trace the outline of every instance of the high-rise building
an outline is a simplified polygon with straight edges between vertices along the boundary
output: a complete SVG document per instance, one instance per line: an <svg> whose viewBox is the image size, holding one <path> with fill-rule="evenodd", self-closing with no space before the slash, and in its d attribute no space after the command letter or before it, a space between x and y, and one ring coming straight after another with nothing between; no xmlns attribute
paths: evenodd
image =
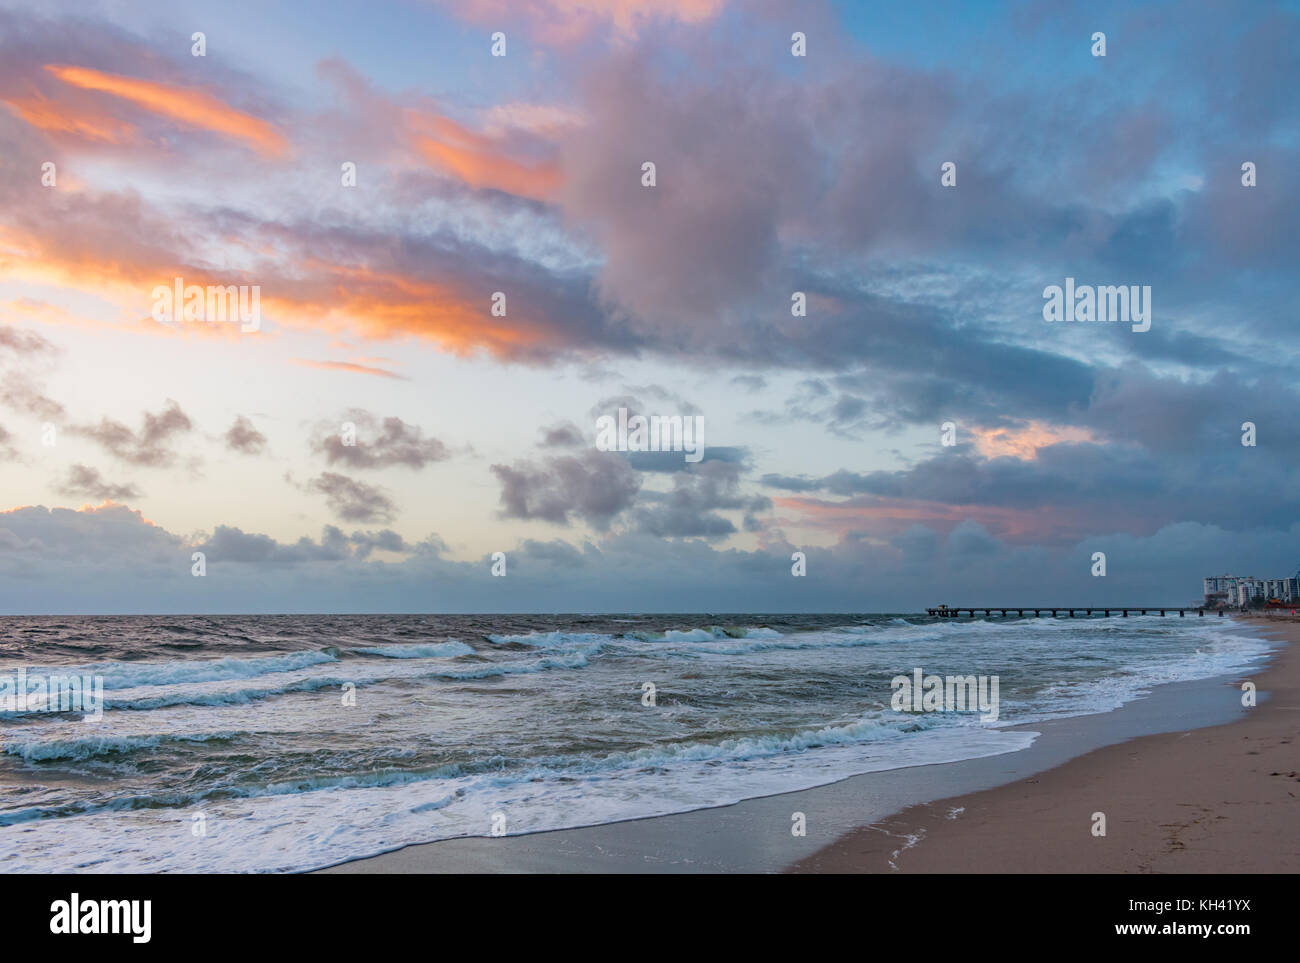
<svg viewBox="0 0 1300 963"><path fill-rule="evenodd" d="M1236 605L1236 577L1229 575L1207 577L1203 579L1204 604L1208 607L1220 607L1230 605Z"/></svg>
<svg viewBox="0 0 1300 963"><path fill-rule="evenodd" d="M1264 581L1254 577L1246 577L1238 580L1237 586L1238 594L1237 604L1244 607L1250 605L1252 601L1266 599Z"/></svg>
<svg viewBox="0 0 1300 963"><path fill-rule="evenodd" d="M1272 599L1300 604L1300 577L1295 576L1273 579L1263 579L1225 574L1221 576L1203 577L1204 604L1208 607L1247 607L1254 603Z"/></svg>
<svg viewBox="0 0 1300 963"><path fill-rule="evenodd" d="M1297 591L1297 579L1289 577L1278 579L1265 579L1265 591L1267 598L1280 600L1286 602L1296 601L1300 595Z"/></svg>

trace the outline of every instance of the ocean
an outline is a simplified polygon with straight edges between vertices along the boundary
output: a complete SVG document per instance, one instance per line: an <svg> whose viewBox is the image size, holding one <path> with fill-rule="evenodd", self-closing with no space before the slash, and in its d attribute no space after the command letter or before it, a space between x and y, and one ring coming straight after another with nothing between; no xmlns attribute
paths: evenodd
<svg viewBox="0 0 1300 963"><path fill-rule="evenodd" d="M104 704L98 721L75 711L0 711L0 870L8 872L267 872L311 869L416 843L456 837L526 833L680 812L829 783L851 775L1014 752L1031 744L1036 733L1011 726L1114 710L1160 684L1241 672L1264 658L1270 646L1247 626L1227 619L1166 617L942 620L910 615L630 615L0 617L0 677L80 674L102 678ZM998 721L983 721L977 712L899 712L891 708L892 678L923 674L998 677Z"/></svg>

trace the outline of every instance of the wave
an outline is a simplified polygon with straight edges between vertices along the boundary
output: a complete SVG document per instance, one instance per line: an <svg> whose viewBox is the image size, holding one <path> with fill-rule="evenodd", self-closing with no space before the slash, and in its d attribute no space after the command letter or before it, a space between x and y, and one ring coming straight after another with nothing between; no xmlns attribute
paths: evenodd
<svg viewBox="0 0 1300 963"><path fill-rule="evenodd" d="M300 669L337 660L336 656L324 651L306 650L286 654L252 658L227 657L209 660L187 660L159 663L137 662L113 662L76 666L60 666L49 668L27 668L27 675L63 676L72 675L102 677L105 691L178 684L235 680Z"/></svg>
<svg viewBox="0 0 1300 963"><path fill-rule="evenodd" d="M604 645L618 640L644 642L702 642L731 639L777 639L786 637L782 633L765 626L758 627L714 626L680 630L626 632L618 637L606 634L554 631L507 635L488 635L488 640L499 645L515 644L543 648L561 648L597 644Z"/></svg>
<svg viewBox="0 0 1300 963"><path fill-rule="evenodd" d="M439 643L389 644L376 647L358 648L347 650L356 653L396 659L441 658L473 654L473 648L462 642L453 639Z"/></svg>
<svg viewBox="0 0 1300 963"><path fill-rule="evenodd" d="M58 760L81 761L112 754L132 752L144 748L152 748L169 743L200 743L212 741L228 741L238 737L243 733L236 731L205 733L111 737L103 736L75 739L7 743L4 747L5 754L18 756L29 762L40 762Z"/></svg>
<svg viewBox="0 0 1300 963"><path fill-rule="evenodd" d="M799 753L814 749L856 745L866 742L891 740L904 737L907 732L934 727L939 720L909 716L890 721L881 713L875 713L852 722L793 732L728 738L716 741L696 741L609 754L574 767L570 766L558 773L564 776L573 772L589 773L630 768L658 767L685 762L736 762ZM541 769L550 769L550 774L557 774L550 766L542 765Z"/></svg>
<svg viewBox="0 0 1300 963"><path fill-rule="evenodd" d="M487 664L474 668L435 670L427 673L427 677L442 678L457 680L466 680L518 674L531 674L556 669L574 669L586 667L589 663L588 656L595 653L595 648L590 650L573 652L567 655L544 658L535 662L523 663L499 663Z"/></svg>
<svg viewBox="0 0 1300 963"><path fill-rule="evenodd" d="M69 806L37 807L0 814L0 825L97 812L192 806L213 798L249 798L294 795L345 789L375 789L477 777L497 788L554 780L566 781L581 776L607 776L685 764L710 764L768 759L822 749L901 739L909 732L927 728L939 720L907 718L888 719L882 711L852 722L793 732L730 738L714 741L692 741L595 756L579 754L516 760L500 756L463 763L450 763L423 770L380 770L361 773L306 777L253 786L226 786L193 793L170 792L132 796L104 802L86 801ZM60 759L84 760L99 755L152 747L168 742L198 742L234 739L245 733L234 731L163 736L99 737L8 745L5 751L33 762ZM980 727L934 725L955 731ZM457 795L453 790L442 805Z"/></svg>
<svg viewBox="0 0 1300 963"><path fill-rule="evenodd" d="M558 631L549 632L530 632L525 634L507 635L491 635L485 636L493 643L499 645L525 645L536 648L564 648L574 646L604 645L615 640L611 636L599 633L578 633Z"/></svg>
<svg viewBox="0 0 1300 963"><path fill-rule="evenodd" d="M327 687L342 687L345 683L362 684L350 679L332 676L307 678L272 686L205 692L188 692L182 691L139 697L105 698L104 707L108 709L149 710L180 705L215 705L248 703L258 699L295 692L315 691Z"/></svg>
<svg viewBox="0 0 1300 963"><path fill-rule="evenodd" d="M291 693L310 692L332 687L341 688L347 683L359 687L395 681L408 681L424 679L468 680L520 674L532 674L558 669L578 669L586 667L598 647L592 646L526 662L488 663L462 667L431 667L414 664L399 672L396 667L377 674L354 673L348 676L336 674L292 679L278 684L232 689L197 691L179 685L175 691L104 698L105 709L150 710L181 705L211 706L248 703L258 700Z"/></svg>
<svg viewBox="0 0 1300 963"><path fill-rule="evenodd" d="M625 633L623 638L647 642L701 642L726 639L765 638L782 638L784 634L767 627L739 627L716 625L685 630L668 630L661 632L644 631Z"/></svg>

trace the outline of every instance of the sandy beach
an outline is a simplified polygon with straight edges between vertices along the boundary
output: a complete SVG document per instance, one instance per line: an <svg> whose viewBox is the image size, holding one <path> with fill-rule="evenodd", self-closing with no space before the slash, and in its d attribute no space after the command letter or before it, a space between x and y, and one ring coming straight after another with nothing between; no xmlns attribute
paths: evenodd
<svg viewBox="0 0 1300 963"><path fill-rule="evenodd" d="M1300 868L1300 650L1290 644L1279 651L1264 671L1249 676L1264 697L1239 721L1219 726L1147 736L1087 753L1046 772L996 788L915 806L877 823L854 830L793 867L791 872L880 873L1054 872L1059 873L1223 873L1294 872ZM1292 643L1300 639L1300 620L1290 616L1258 617L1258 622ZM1093 813L1105 813L1106 836L1092 835Z"/></svg>

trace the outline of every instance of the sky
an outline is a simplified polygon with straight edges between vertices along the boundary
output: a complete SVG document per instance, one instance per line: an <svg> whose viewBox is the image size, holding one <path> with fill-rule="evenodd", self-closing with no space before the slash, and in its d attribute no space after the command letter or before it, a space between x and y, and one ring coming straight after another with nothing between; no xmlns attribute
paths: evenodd
<svg viewBox="0 0 1300 963"><path fill-rule="evenodd" d="M861 3L712 0L389 0L385 2L0 2L0 613L441 612L907 612L934 605L1187 604L1210 573L1284 577L1300 566L1300 393L1296 388L1300 245L1300 8L1294 3ZM1148 291L1149 324L1044 320L1045 291L1067 283ZM596 425L619 412L701 420L705 454L607 450ZM189 316L162 294L178 285L243 289L248 316Z"/></svg>

